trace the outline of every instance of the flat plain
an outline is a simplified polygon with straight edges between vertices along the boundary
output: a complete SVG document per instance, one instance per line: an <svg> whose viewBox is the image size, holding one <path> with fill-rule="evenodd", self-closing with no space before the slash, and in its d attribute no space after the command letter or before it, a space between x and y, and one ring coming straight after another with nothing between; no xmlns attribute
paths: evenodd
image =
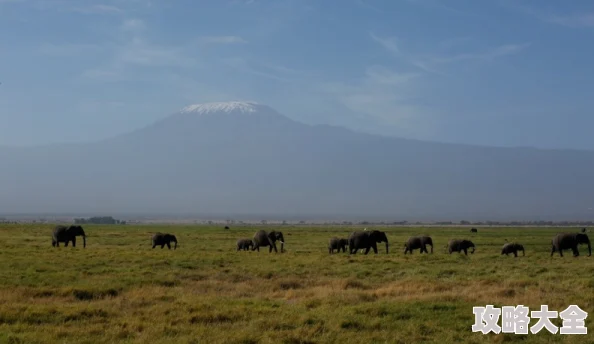
<svg viewBox="0 0 594 344"><path fill-rule="evenodd" d="M581 257L574 258L568 250L563 257L550 257L550 240L558 232L575 232L579 228L478 228L478 233L470 233L468 227L373 227L387 232L391 252L386 256L384 244L379 244L379 254L328 254L327 245L330 236L347 237L358 226L233 226L227 231L222 226L141 225L110 226L86 225L87 247L79 239L76 247L51 247L52 225L3 225L0 233L0 343L385 343L481 343L485 342L560 343L586 343L592 335L553 335L545 331L530 335L472 333L473 306L525 305L536 311L544 304L559 312L574 303L589 314L585 325L592 331L594 304L594 257L587 257L587 247L580 246ZM244 237L251 238L258 229L283 231L286 253L269 253L267 247L258 252L235 252L235 240ZM403 245L408 236L429 234L435 242L434 253L405 255ZM177 250L151 248L150 238L155 231L176 234L179 241ZM445 246L451 238L468 238L476 244L476 254L447 254ZM501 256L500 250L506 239L524 244L526 257ZM552 322L561 327L561 319Z"/></svg>

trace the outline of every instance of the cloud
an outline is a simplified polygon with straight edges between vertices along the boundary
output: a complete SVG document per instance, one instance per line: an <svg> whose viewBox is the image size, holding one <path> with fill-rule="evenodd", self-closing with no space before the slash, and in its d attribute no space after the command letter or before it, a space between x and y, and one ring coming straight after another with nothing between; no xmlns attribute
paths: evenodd
<svg viewBox="0 0 594 344"><path fill-rule="evenodd" d="M124 32L138 33L143 31L146 30L146 25L143 20L137 19L127 19L121 24L120 29Z"/></svg>
<svg viewBox="0 0 594 344"><path fill-rule="evenodd" d="M237 36L207 36L203 37L200 37L199 40L201 43L212 44L243 44L248 43L246 40L241 37Z"/></svg>
<svg viewBox="0 0 594 344"><path fill-rule="evenodd" d="M536 18L544 22L561 25L572 28L581 28L594 27L594 12L588 11L583 11L579 13L555 13L549 10L544 10L518 4L517 2L510 2L506 1L501 3L501 5L507 8Z"/></svg>
<svg viewBox="0 0 594 344"><path fill-rule="evenodd" d="M145 68L150 68L155 73L163 71L155 68L167 68L167 70L184 69L192 68L198 66L198 59L189 52L185 46L166 46L156 45L147 40L144 36L144 32L147 28L145 22L139 19L126 19L121 24L115 38L115 42L105 43L99 47L101 51L109 56L106 62L101 66L90 67L79 75L85 79L103 82L115 82L127 79L130 74L130 67ZM52 51L52 49L45 48L47 50ZM57 52L62 51L57 48Z"/></svg>
<svg viewBox="0 0 594 344"><path fill-rule="evenodd" d="M585 27L594 27L594 13L578 13L580 14L564 15L551 15L543 18L545 21L558 24L565 26L574 28Z"/></svg>
<svg viewBox="0 0 594 344"><path fill-rule="evenodd" d="M248 62L245 58L239 57L234 57L232 58L227 58L223 60L224 64L237 70L250 74L278 81L287 82L291 80L286 77L278 75L273 72L260 67L255 67L252 63Z"/></svg>
<svg viewBox="0 0 594 344"><path fill-rule="evenodd" d="M367 66L363 76L359 79L349 83L341 82L329 82L321 83L318 87L319 91L331 97L350 110L356 113L371 116L385 123L406 127L405 122L417 117L422 109L413 103L415 83L422 75L415 73L398 73L384 66Z"/></svg>
<svg viewBox="0 0 594 344"><path fill-rule="evenodd" d="M530 46L530 43L524 43L522 44L511 44L503 45L486 50L481 52L465 53L447 56L436 56L430 57L426 60L433 64L446 64L450 63L466 61L471 60L491 60L495 58L518 53L523 50Z"/></svg>
<svg viewBox="0 0 594 344"><path fill-rule="evenodd" d="M397 39L392 37L385 38L378 36L370 32L371 39L377 43L393 55L403 59L411 65L416 67L426 72L446 75L444 72L439 70L439 68L449 64L466 61L477 60L487 61L496 58L517 53L529 47L531 43L513 44L508 44L495 47L482 51L453 54L438 54L434 53L428 54L422 54L407 52L402 49L397 43ZM441 45L450 46L456 43L456 38L450 40L442 41Z"/></svg>
<svg viewBox="0 0 594 344"><path fill-rule="evenodd" d="M376 12L383 13L384 11L378 7L369 3L368 1L364 0L354 0L356 4L364 8L369 9Z"/></svg>
<svg viewBox="0 0 594 344"><path fill-rule="evenodd" d="M76 12L84 14L122 14L124 11L120 8L115 6L100 4L96 4L98 5L94 5L86 7L82 7L72 8L71 10L72 12Z"/></svg>
<svg viewBox="0 0 594 344"><path fill-rule="evenodd" d="M375 33L370 33L370 38L371 36L372 40L379 44L387 50L394 54L400 54L400 50L396 42L397 39L392 37L384 38L379 37L374 34Z"/></svg>
<svg viewBox="0 0 594 344"><path fill-rule="evenodd" d="M445 11L454 14L469 15L470 13L461 10L447 5L445 5L446 1L432 0L405 0L409 3L422 6L427 8Z"/></svg>
<svg viewBox="0 0 594 344"><path fill-rule="evenodd" d="M43 54L50 56L66 57L92 53L96 53L102 49L99 45L91 44L58 44L46 43L41 45L39 51Z"/></svg>
<svg viewBox="0 0 594 344"><path fill-rule="evenodd" d="M181 48L169 47L162 47L149 44L140 41L136 41L121 48L116 56L117 61L122 63L131 64L142 66L163 66L186 67L195 65L196 61L195 59L184 54Z"/></svg>
<svg viewBox="0 0 594 344"><path fill-rule="evenodd" d="M91 79L104 82L114 82L122 80L122 74L112 70L90 69L83 72L81 76L84 78Z"/></svg>

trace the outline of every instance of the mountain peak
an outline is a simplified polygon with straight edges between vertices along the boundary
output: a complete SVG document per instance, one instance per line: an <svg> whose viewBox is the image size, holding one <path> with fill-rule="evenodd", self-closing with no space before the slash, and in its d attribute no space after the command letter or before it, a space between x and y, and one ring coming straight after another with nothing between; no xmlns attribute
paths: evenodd
<svg viewBox="0 0 594 344"><path fill-rule="evenodd" d="M249 101L230 101L228 102L213 102L209 103L195 104L187 106L180 110L181 113L186 113L207 114L219 112L229 113L233 112L248 113L252 113L256 112L265 106L255 102Z"/></svg>

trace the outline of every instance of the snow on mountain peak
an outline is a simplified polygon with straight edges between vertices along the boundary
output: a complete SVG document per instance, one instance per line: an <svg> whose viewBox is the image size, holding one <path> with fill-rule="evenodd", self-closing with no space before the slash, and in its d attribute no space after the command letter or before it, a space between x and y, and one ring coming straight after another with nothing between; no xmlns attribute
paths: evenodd
<svg viewBox="0 0 594 344"><path fill-rule="evenodd" d="M206 114L219 112L232 113L230 112L252 113L256 112L261 105L255 102L247 101L231 101L229 102L217 102L198 104L190 105L183 108L180 112L183 113L189 113Z"/></svg>

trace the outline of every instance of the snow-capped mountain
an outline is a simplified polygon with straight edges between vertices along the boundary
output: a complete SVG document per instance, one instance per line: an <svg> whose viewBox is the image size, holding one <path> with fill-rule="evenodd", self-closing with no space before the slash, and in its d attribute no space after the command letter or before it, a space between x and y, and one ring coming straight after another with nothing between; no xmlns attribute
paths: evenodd
<svg viewBox="0 0 594 344"><path fill-rule="evenodd" d="M218 102L198 104L190 105L185 107L180 110L180 113L210 114L233 113L241 113L246 114L255 113L259 111L269 111L269 107L254 102L248 101L244 102L240 101L231 101L229 102Z"/></svg>
<svg viewBox="0 0 594 344"><path fill-rule="evenodd" d="M164 119L131 133L95 143L26 148L0 148L0 213L21 212L99 213L110 214L131 212L204 214L333 215L345 217L381 217L391 219L437 218L450 220L534 218L570 219L589 218L594 194L590 173L594 168L594 152L483 147L425 142L369 135L329 126L310 126L291 120L265 105L252 102L226 102L191 105Z"/></svg>

